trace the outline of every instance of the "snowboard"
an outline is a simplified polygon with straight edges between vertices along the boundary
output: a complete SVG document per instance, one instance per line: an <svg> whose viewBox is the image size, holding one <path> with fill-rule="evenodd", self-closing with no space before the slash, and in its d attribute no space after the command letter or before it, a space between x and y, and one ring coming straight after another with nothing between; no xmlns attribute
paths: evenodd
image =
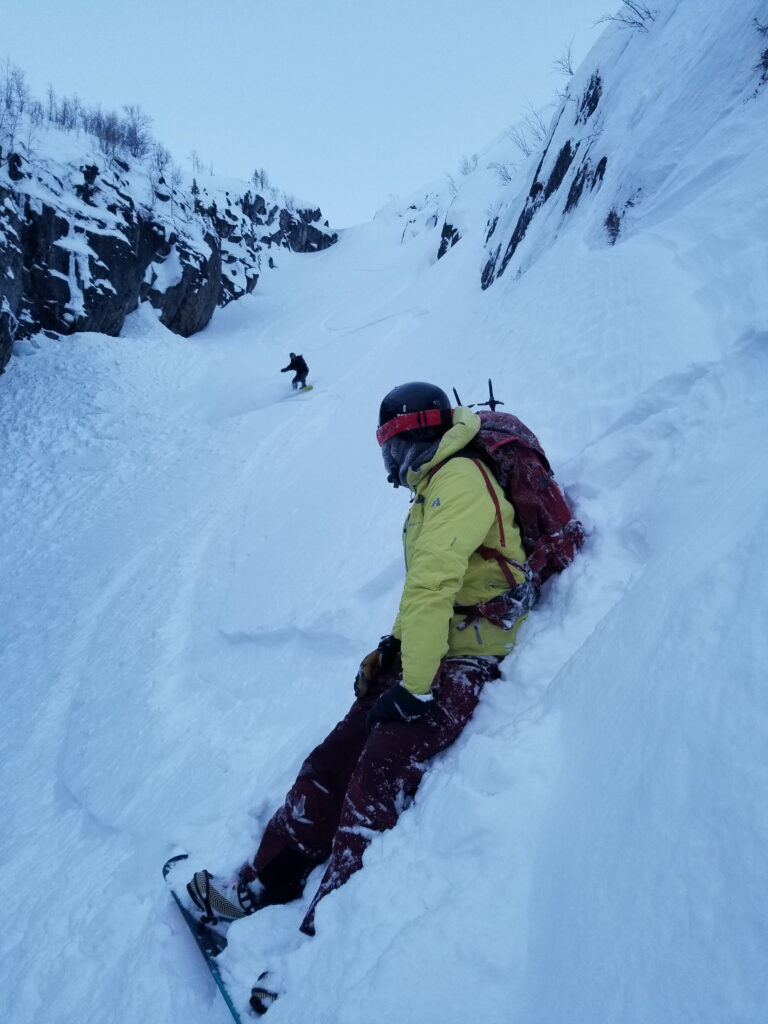
<svg viewBox="0 0 768 1024"><path fill-rule="evenodd" d="M292 392L292 394L296 394L313 390L313 385L310 384L303 387L299 388Z"/></svg>
<svg viewBox="0 0 768 1024"><path fill-rule="evenodd" d="M196 920L186 908L168 877L173 867L189 857L186 853L171 858L163 867L163 876L184 920L193 936L212 976L236 1024L243 1024L242 1019L233 1002L220 973L216 958L226 948L227 942L224 936Z"/></svg>

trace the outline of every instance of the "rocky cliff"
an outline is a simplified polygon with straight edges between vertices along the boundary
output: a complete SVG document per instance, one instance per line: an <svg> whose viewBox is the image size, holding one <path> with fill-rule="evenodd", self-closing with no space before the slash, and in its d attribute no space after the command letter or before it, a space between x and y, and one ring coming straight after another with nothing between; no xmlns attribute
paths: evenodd
<svg viewBox="0 0 768 1024"><path fill-rule="evenodd" d="M274 266L273 251L285 249L306 254L323 249L337 241L318 209L293 208L266 189L263 194L241 182L173 183L140 162L105 156L91 140L51 132L52 146L37 147L30 160L18 152L0 153L0 373L10 357L13 343L41 331L59 335L92 330L118 336L126 316L146 299L169 329L186 337L205 327L216 308L254 290L262 269Z"/></svg>

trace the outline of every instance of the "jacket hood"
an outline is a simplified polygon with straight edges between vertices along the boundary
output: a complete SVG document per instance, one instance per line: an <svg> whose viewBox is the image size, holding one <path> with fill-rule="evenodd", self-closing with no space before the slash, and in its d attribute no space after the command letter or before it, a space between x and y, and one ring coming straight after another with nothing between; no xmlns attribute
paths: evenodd
<svg viewBox="0 0 768 1024"><path fill-rule="evenodd" d="M408 485L411 490L416 492L421 484L428 476L431 470L446 459L460 451L470 443L480 430L481 420L479 416L467 407L458 406L453 411L453 418L452 425L441 439L436 452L431 459L416 469L410 469L407 474Z"/></svg>

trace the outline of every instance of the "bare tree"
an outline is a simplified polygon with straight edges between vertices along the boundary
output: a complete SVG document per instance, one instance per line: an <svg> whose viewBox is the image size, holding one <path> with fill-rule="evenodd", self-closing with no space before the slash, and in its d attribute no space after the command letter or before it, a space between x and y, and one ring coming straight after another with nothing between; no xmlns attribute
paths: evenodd
<svg viewBox="0 0 768 1024"><path fill-rule="evenodd" d="M196 150L191 150L190 159L192 166L192 172L195 177L199 176L203 168L203 163L200 156Z"/></svg>
<svg viewBox="0 0 768 1024"><path fill-rule="evenodd" d="M547 127L543 119L541 112L536 110L529 102L529 109L524 119L524 123L527 129L530 138L537 142L543 142L546 137L547 131Z"/></svg>
<svg viewBox="0 0 768 1024"><path fill-rule="evenodd" d="M103 115L99 110L96 122L96 134L103 152L110 157L114 156L120 147L123 136L122 126L116 113L110 111Z"/></svg>
<svg viewBox="0 0 768 1024"><path fill-rule="evenodd" d="M37 100L31 100L28 106L28 117L34 127L39 128L45 120L45 110L42 103Z"/></svg>
<svg viewBox="0 0 768 1024"><path fill-rule="evenodd" d="M535 146L545 140L547 133L547 127L543 119L542 114L529 104L528 111L521 120L509 126L506 130L505 134L525 157L530 156Z"/></svg>
<svg viewBox="0 0 768 1024"><path fill-rule="evenodd" d="M82 123L85 113L85 108L77 95L70 97L62 97L61 101L57 101L54 92L49 86L48 103L48 119L58 127L68 131L74 130Z"/></svg>
<svg viewBox="0 0 768 1024"><path fill-rule="evenodd" d="M171 159L171 154L160 142L154 142L151 148L148 168L148 172L150 188L149 202L150 208L154 208L157 198L156 193L165 170Z"/></svg>
<svg viewBox="0 0 768 1024"><path fill-rule="evenodd" d="M68 130L71 127L74 119L70 101L68 97L64 96L57 108L57 118L56 122L58 126Z"/></svg>
<svg viewBox="0 0 768 1024"><path fill-rule="evenodd" d="M643 31L648 31L648 23L655 20L656 12L651 10L647 5L639 0L623 0L623 7L613 15L605 15L598 19L598 24L608 22L615 22L625 27L636 29Z"/></svg>
<svg viewBox="0 0 768 1024"><path fill-rule="evenodd" d="M593 122L589 133L587 136L587 141L590 146L601 137L605 129L605 122L602 113L598 113Z"/></svg>
<svg viewBox="0 0 768 1024"><path fill-rule="evenodd" d="M8 129L9 118L12 105L12 95L11 80L12 66L7 58L2 68L0 68L0 134L3 136Z"/></svg>
<svg viewBox="0 0 768 1024"><path fill-rule="evenodd" d="M80 128L87 134L96 135L96 123L101 116L101 112L99 108L90 108L82 107L79 113Z"/></svg>
<svg viewBox="0 0 768 1024"><path fill-rule="evenodd" d="M150 165L155 168L159 177L163 173L171 158L171 155L167 148L157 141L152 145Z"/></svg>
<svg viewBox="0 0 768 1024"><path fill-rule="evenodd" d="M171 208L171 215L175 220L176 202L176 193L181 187L183 180L183 173L181 167L173 162L170 166L168 174Z"/></svg>
<svg viewBox="0 0 768 1024"><path fill-rule="evenodd" d="M572 49L573 41L571 40L563 54L554 61L552 65L553 71L564 75L570 78L574 73Z"/></svg>
<svg viewBox="0 0 768 1024"><path fill-rule="evenodd" d="M125 105L123 109L125 116L124 142L131 156L137 159L141 159L149 153L152 141L150 129L152 122L152 118L144 112L139 105Z"/></svg>
<svg viewBox="0 0 768 1024"><path fill-rule="evenodd" d="M46 115L48 122L52 123L56 120L57 102L56 95L51 84L49 84L47 89L46 98Z"/></svg>
<svg viewBox="0 0 768 1024"><path fill-rule="evenodd" d="M256 188L262 190L268 190L270 187L270 180L268 174L264 168L256 168L253 173L252 178L253 183Z"/></svg>
<svg viewBox="0 0 768 1024"><path fill-rule="evenodd" d="M42 103L37 100L33 100L28 103L26 121L24 145L27 157L29 160L37 140L37 134L38 130L45 120L45 112Z"/></svg>
<svg viewBox="0 0 768 1024"><path fill-rule="evenodd" d="M29 101L29 93L22 69L12 65L7 58L0 74L0 133L4 134L8 142L9 149L13 151L17 131L25 109Z"/></svg>

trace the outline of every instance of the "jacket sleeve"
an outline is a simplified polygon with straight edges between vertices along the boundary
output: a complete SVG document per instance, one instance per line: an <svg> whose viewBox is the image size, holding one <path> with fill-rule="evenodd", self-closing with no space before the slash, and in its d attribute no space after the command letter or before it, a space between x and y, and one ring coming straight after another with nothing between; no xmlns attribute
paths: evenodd
<svg viewBox="0 0 768 1024"><path fill-rule="evenodd" d="M406 578L394 630L402 642L403 685L412 692L419 694L428 692L441 660L447 654L449 629L455 599L461 588L470 557L484 541L495 518L495 507L482 477L476 466L469 459L452 459L439 469L422 492L424 499L423 521L415 527L414 535L406 537Z"/></svg>

